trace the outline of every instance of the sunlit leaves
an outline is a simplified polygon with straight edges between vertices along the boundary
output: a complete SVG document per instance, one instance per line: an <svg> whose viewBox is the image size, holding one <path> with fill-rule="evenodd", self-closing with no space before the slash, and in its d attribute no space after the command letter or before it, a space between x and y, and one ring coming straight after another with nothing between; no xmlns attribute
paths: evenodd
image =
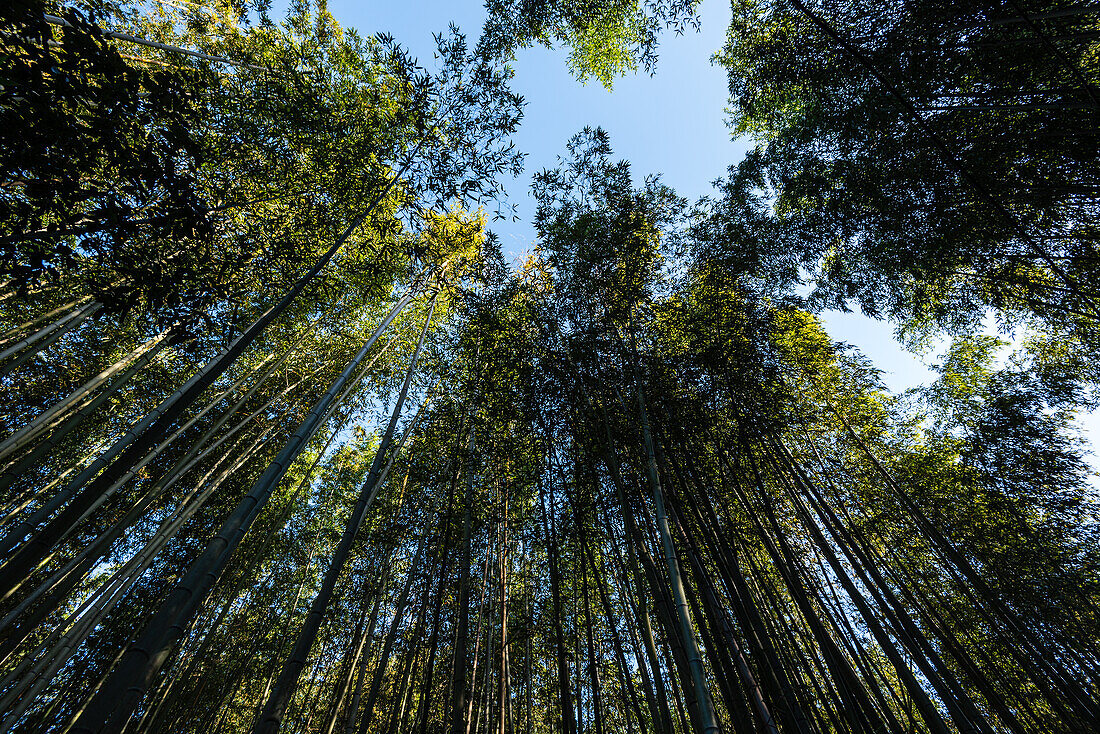
<svg viewBox="0 0 1100 734"><path fill-rule="evenodd" d="M593 77L610 90L616 79L642 66L652 74L656 63L659 34L670 29L681 34L687 27L699 25L695 11L700 0L614 0L607 2L596 0L553 0L548 2L525 0L486 0L489 16L485 37L500 53L511 54L515 48L539 43L549 46L559 43L569 48L568 67L581 83Z"/></svg>

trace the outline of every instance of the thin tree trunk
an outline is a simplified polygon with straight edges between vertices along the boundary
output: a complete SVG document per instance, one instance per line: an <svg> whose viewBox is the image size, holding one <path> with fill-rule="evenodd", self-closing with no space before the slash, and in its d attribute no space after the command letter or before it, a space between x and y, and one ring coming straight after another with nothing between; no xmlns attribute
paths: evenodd
<svg viewBox="0 0 1100 734"><path fill-rule="evenodd" d="M468 650L471 543L472 503L473 499L472 474L474 432L472 422L467 441L466 459L469 465L464 482L465 491L463 503L464 508L462 544L462 554L459 565L459 576L456 609L458 620L455 641L455 649L452 674L454 679L454 684L449 703L450 718L449 734L465 734L467 713L469 706L467 671L469 667Z"/></svg>
<svg viewBox="0 0 1100 734"><path fill-rule="evenodd" d="M542 497L542 486L540 482L540 502L544 529L547 533L554 629L556 641L558 677L560 692L559 704L561 711L564 734L575 734L576 730L573 708L569 673L566 662L565 637L561 621L563 619L558 560L557 537L554 518L555 510L552 489L549 509Z"/></svg>
<svg viewBox="0 0 1100 734"><path fill-rule="evenodd" d="M25 332L41 323L61 314L66 311L83 306L91 300L91 296L84 296L54 309L17 326L11 328L6 331L0 339L0 346L7 344L20 338Z"/></svg>
<svg viewBox="0 0 1100 734"><path fill-rule="evenodd" d="M395 611L387 636L380 654L379 663L375 670L364 709L364 714L358 730L364 733L368 731L376 713L375 708L381 688L386 669L401 621L404 615L408 599L424 547L430 525L430 523L425 523L418 542L416 551L409 565L408 578L398 599L395 604Z"/></svg>
<svg viewBox="0 0 1100 734"><path fill-rule="evenodd" d="M694 636L688 604L680 575L679 567L664 506L664 498L658 474L653 437L650 430L644 398L639 384L636 388L639 414L647 458L647 473L654 500L657 524L660 534L672 594L675 601L674 607L691 673L701 731L705 734L721 731L712 710L700 652Z"/></svg>
<svg viewBox="0 0 1100 734"><path fill-rule="evenodd" d="M320 627L324 614L367 511L385 480L392 462L384 467L384 461L388 458L396 427L401 416L420 352L434 313L435 302L433 298L418 342L406 371L405 377L389 421L355 505L319 590L315 596L290 658L284 667L279 680L269 697L259 720L253 728L254 734L273 734L279 730L283 715L296 687L298 679ZM401 439L402 445L415 425L415 418ZM394 450L394 455L402 449L399 444Z"/></svg>
<svg viewBox="0 0 1100 734"><path fill-rule="evenodd" d="M88 380L65 397L37 416L0 443L0 462L32 441L40 434L56 426L63 419L64 414L82 401L86 401L89 395L116 374L135 362L139 365L147 364L146 354L151 359L168 341L171 332L166 330ZM109 395L125 384L134 371L128 371L104 392Z"/></svg>
<svg viewBox="0 0 1100 734"><path fill-rule="evenodd" d="M222 525L222 529L196 561L123 659L114 673L74 727L74 734L117 734L125 725L131 713L138 705L152 679L167 660L181 629L205 596L231 554L288 469L321 425L321 418L381 333L411 299L415 289L398 301L361 350L316 405L276 458Z"/></svg>
<svg viewBox="0 0 1100 734"><path fill-rule="evenodd" d="M24 350L18 357L0 368L0 379L16 370L32 357L36 356L97 312L103 306L98 301L86 304L42 328L30 336L19 341L0 353L0 362Z"/></svg>
<svg viewBox="0 0 1100 734"><path fill-rule="evenodd" d="M264 313L215 358L209 362L180 388L152 411L66 487L54 509L59 507L72 497L59 515L33 536L0 571L0 588L5 588L37 564L55 542L59 529L68 527L98 501L103 492L109 488L170 431L184 411L255 342L271 323L289 307L339 251L345 242L389 191L392 180L368 207L354 219L321 258L290 289L277 304ZM102 694L90 705L83 718L74 728L74 734L97 734L95 727L102 729L105 723L88 725L97 716L103 715L99 706L112 707L106 695L114 686L106 685ZM0 553L8 553L35 527L24 524L6 538L0 549ZM399 306L411 298L414 287ZM128 706L131 697L119 698Z"/></svg>

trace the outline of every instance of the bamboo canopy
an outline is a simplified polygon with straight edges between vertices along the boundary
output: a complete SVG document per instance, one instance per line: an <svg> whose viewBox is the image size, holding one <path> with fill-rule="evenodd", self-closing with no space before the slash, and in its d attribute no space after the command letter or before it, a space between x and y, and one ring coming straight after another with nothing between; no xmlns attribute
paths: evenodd
<svg viewBox="0 0 1100 734"><path fill-rule="evenodd" d="M730 75L730 126L757 146L697 203L615 159L605 130L586 127L533 183L537 240L526 261L510 269L490 225L524 159L512 140L524 114L508 62L526 45L564 46L573 75L611 86L624 72L658 69L658 38L698 23L698 2L489 1L480 39L440 34L435 66L421 66L394 38L342 29L323 3L298 2L277 22L264 2L17 2L0 12L0 222L0 733L582 734L1016 734L1100 731L1100 507L1074 419L1096 405L1100 348L1097 193L1100 189L1100 6L1054 0L835 2L828 0L735 0L727 44L715 58ZM909 344L944 344L933 383L892 395L867 357L826 334L819 312L851 305L892 322ZM1023 334L1012 347L979 328L990 315Z"/></svg>

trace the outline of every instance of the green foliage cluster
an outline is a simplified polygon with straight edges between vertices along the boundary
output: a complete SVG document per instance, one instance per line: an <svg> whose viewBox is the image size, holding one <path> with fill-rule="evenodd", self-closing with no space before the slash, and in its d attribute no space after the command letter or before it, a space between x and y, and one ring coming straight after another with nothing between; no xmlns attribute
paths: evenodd
<svg viewBox="0 0 1100 734"><path fill-rule="evenodd" d="M489 19L485 31L486 41L508 55L517 47L527 47L536 43L546 45L561 44L569 49L568 66L575 77L583 83L593 78L610 90L617 78L637 71L640 63L649 73L654 72L660 33L671 29L680 34L689 27L698 25L696 10L700 0L487 0L486 5Z"/></svg>
<svg viewBox="0 0 1100 734"><path fill-rule="evenodd" d="M478 733L1001 734L1094 732L1100 724L1100 508L1073 422L1097 386L1093 229L1095 19L1090 8L1056 1L1018 3L736 1L728 45L717 58L730 72L734 129L760 145L695 205L614 157L607 132L589 127L571 139L557 166L534 175L536 248L518 269L508 268L488 221L523 160L510 141L523 115L506 60L529 43L566 44L573 73L605 82L654 60L659 31L691 25L697 2L490 1L486 33L473 47L456 31L438 38L435 68L423 68L391 38L343 30L322 3L296 1L278 23L265 3L16 3L2 15L0 391L0 732ZM866 356L828 337L817 311L852 305L892 319L912 342L952 336L932 384L892 396ZM988 313L1028 331L1017 352L976 328Z"/></svg>
<svg viewBox="0 0 1100 734"><path fill-rule="evenodd" d="M715 57L729 72L732 128L760 142L726 183L723 193L768 220L773 243L784 252L780 273L793 280L804 271L814 287L810 303L819 308L857 305L870 315L892 316L911 332L974 329L992 308L1008 323L1026 324L1052 341L1093 356L1096 349L1096 170L1097 50L1094 13L1066 3L969 3L911 2L830 4L788 0L765 2L735 2L727 46Z"/></svg>

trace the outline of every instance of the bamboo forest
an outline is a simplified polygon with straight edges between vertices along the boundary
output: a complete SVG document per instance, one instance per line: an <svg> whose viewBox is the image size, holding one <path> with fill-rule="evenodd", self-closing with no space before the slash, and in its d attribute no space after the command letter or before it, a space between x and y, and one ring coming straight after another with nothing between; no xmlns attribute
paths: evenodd
<svg viewBox="0 0 1100 734"><path fill-rule="evenodd" d="M396 33L350 26L319 0L4 0L0 19L0 734L1086 734L1100 731L1100 487L1083 421L1100 403L1100 4L1083 0L710 0L730 15L710 62L723 79L724 135L748 146L700 196L678 194L661 173L624 160L598 115L573 130L551 165L532 167L516 137L533 124L515 67L523 54L548 52L570 83L611 95L628 79L660 76L670 44L698 44L701 0L467 0L485 23L466 28L403 3L434 35L434 53L414 53ZM932 379L904 390L887 388L880 363L826 329L825 313L858 311L931 361ZM533 241L519 254L499 233L522 215Z"/></svg>

